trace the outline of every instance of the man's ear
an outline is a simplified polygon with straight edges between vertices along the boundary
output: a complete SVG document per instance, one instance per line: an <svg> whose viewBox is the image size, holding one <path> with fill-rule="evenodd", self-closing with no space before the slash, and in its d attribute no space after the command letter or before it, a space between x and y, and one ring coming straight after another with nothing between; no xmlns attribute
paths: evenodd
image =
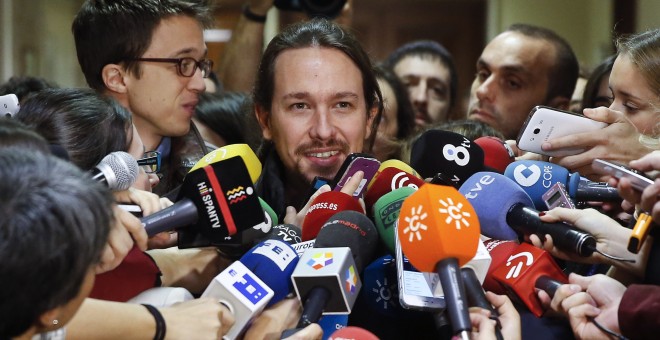
<svg viewBox="0 0 660 340"><path fill-rule="evenodd" d="M103 67L102 72L102 78L106 87L110 92L119 93L126 93L127 89L126 90L125 75L125 71L123 67L117 64L108 64Z"/></svg>
<svg viewBox="0 0 660 340"><path fill-rule="evenodd" d="M258 122L262 130L262 135L265 140L272 140L272 133L270 127L270 112L269 112L259 105L255 105L255 114Z"/></svg>
<svg viewBox="0 0 660 340"><path fill-rule="evenodd" d="M550 107L568 111L570 107L570 98L565 97L561 96L557 96L548 101L547 105Z"/></svg>

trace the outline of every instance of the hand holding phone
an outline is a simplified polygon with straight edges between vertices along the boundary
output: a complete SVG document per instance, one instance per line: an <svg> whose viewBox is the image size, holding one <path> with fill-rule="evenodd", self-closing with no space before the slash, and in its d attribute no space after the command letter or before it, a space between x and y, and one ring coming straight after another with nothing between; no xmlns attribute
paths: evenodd
<svg viewBox="0 0 660 340"><path fill-rule="evenodd" d="M362 171L364 175L358 187L353 194L354 197L358 198L362 197L367 185L376 174L381 163L375 158L367 154L353 153L348 155L339 171L337 173L333 181L333 191L341 191L341 190L349 179L358 171Z"/></svg>
<svg viewBox="0 0 660 340"><path fill-rule="evenodd" d="M648 186L654 183L653 180L648 177L642 172L631 168L621 164L600 159L595 159L592 163L592 167L595 172L605 175L610 175L618 179L627 178L631 181L632 187L639 191L643 191Z"/></svg>
<svg viewBox="0 0 660 340"><path fill-rule="evenodd" d="M544 142L553 139L574 134L599 130L607 126L607 123L599 122L575 113L543 106L537 106L533 108L523 126L516 140L518 148L522 150L548 156L556 156L558 157L578 154L586 150L583 148L575 148L552 151L544 151L541 147Z"/></svg>

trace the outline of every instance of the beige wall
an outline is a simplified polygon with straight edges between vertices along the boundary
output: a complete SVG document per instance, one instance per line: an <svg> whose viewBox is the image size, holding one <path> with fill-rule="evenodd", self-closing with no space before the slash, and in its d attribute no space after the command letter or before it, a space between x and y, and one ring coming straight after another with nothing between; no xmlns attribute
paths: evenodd
<svg viewBox="0 0 660 340"><path fill-rule="evenodd" d="M637 12L637 21L636 30L639 32L647 30L652 28L656 28L660 27L660 1L656 0L637 0L638 5Z"/></svg>

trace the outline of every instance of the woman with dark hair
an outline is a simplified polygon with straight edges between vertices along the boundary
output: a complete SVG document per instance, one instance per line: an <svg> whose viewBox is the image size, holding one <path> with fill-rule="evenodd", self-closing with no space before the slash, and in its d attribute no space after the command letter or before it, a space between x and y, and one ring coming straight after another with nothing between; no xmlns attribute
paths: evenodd
<svg viewBox="0 0 660 340"><path fill-rule="evenodd" d="M220 148L226 145L243 143L247 144L255 150L258 146L258 140L259 136L255 131L247 128L248 118L252 112L250 111L252 104L251 98L248 94L240 92L222 92L218 93L204 93L200 94L199 102L196 108L193 117L193 121L207 145L212 149Z"/></svg>
<svg viewBox="0 0 660 340"><path fill-rule="evenodd" d="M612 101L611 99L609 85L609 79L616 55L612 55L604 60L602 63L595 67L588 79L584 89L580 113L585 109L590 108L594 108L602 106L609 107Z"/></svg>

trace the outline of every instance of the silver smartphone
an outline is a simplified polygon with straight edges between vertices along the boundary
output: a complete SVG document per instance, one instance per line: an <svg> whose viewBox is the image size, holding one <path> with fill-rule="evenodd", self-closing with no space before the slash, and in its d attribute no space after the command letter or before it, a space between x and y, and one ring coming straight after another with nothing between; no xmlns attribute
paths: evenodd
<svg viewBox="0 0 660 340"><path fill-rule="evenodd" d="M433 274L420 272L411 264L402 252L402 250L395 224L394 228L395 246L399 296L401 306L408 309L427 311L437 311L445 309L446 305L443 297L434 297L432 292L433 282Z"/></svg>
<svg viewBox="0 0 660 340"><path fill-rule="evenodd" d="M595 172L605 175L610 175L618 179L627 178L631 181L632 185L636 190L643 191L648 186L654 183L654 181L648 177L642 172L628 167L624 165L600 159L595 159L592 163L592 167Z"/></svg>
<svg viewBox="0 0 660 340"><path fill-rule="evenodd" d="M541 145L545 142L552 139L569 135L598 130L607 126L607 123L599 122L569 111L565 111L543 106L536 106L532 110L520 131L516 141L519 149L548 156L565 156L578 154L586 150L582 148L570 148L549 152L541 150Z"/></svg>

